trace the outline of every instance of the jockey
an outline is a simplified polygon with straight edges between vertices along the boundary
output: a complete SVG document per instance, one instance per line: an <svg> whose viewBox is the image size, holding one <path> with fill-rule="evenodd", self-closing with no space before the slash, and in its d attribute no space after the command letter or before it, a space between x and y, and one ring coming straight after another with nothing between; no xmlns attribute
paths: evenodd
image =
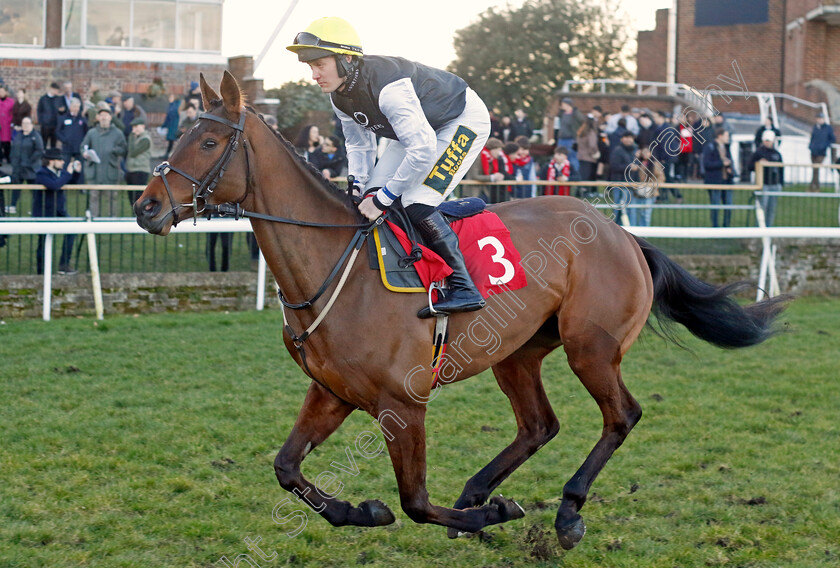
<svg viewBox="0 0 840 568"><path fill-rule="evenodd" d="M375 220L398 198L427 246L442 257L453 270L445 296L434 304L435 311L445 313L475 311L486 304L467 271L457 237L436 207L450 195L481 151L490 133L489 113L479 97L462 79L450 73L397 57L364 55L358 34L347 21L335 17L317 19L286 48L311 67L313 78L324 93L328 93L334 110L341 121L346 141L349 173L354 176L361 192L368 190L368 197L362 200L358 210L368 219ZM388 139L387 147L376 163L377 135ZM431 310L427 307L418 312L418 317L431 317Z"/></svg>

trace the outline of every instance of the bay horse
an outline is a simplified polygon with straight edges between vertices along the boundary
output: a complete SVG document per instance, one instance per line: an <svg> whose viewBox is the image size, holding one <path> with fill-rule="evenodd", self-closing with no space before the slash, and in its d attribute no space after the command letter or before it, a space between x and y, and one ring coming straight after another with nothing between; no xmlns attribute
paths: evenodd
<svg viewBox="0 0 840 568"><path fill-rule="evenodd" d="M773 334L774 320L784 308L783 298L770 299L744 307L732 299L735 286L715 287L699 281L651 245L631 235L581 199L557 196L539 197L490 206L509 229L529 278L527 287L490 297L484 310L450 316L450 348L441 369L441 384L459 382L490 368L516 414L517 432L512 442L470 479L452 508L432 504L426 488L426 405L437 393L430 370L434 321L415 318L415 312L428 301L424 294L391 293L383 287L378 274L347 252L363 248L358 226L365 224L351 199L298 157L289 143L274 133L246 103L234 78L225 71L218 95L201 76L200 85L206 112L180 141L169 162L163 162L133 208L139 224L151 233L165 236L176 223L211 210L251 214L252 228L286 305L299 309L284 309L284 344L295 361L313 379L291 433L277 455L273 466L280 485L303 499L333 525L382 526L396 521L389 507L375 498L357 506L333 496L304 477L299 469L306 455L329 437L352 411L360 408L378 420L396 475L402 509L414 522L446 526L450 537L524 516L524 510L511 499L490 496L492 491L559 431L559 423L542 385L541 362L547 354L562 345L571 368L600 407L603 417L602 436L564 488L554 527L561 545L570 550L586 532L580 512L595 478L641 417L642 409L623 383L620 363L654 311L660 320L681 323L697 337L727 349L757 344ZM326 275L341 272L340 283Z"/></svg>

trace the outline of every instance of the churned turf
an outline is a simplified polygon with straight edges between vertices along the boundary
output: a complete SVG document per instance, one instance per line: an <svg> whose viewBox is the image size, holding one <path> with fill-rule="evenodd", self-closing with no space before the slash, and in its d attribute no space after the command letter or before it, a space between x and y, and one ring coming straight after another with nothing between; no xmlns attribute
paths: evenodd
<svg viewBox="0 0 840 568"><path fill-rule="evenodd" d="M546 388L561 422L560 434L497 490L521 502L526 518L488 529L481 537L451 541L442 527L415 525L401 512L390 462L385 454L367 460L354 453L358 474L350 468L346 451L363 431L379 432L369 416L357 413L304 462L303 470L312 480L322 471L334 471L349 501L380 498L393 508L398 522L382 529L334 528L280 488L273 475L272 460L292 426L308 381L287 355L280 339L281 317L279 311L115 317L106 320L8 321L0 327L0 427L0 567L10 567L389 566L687 567L691 566L830 567L840 566L840 383L836 366L840 337L840 300L800 299L785 313L786 332L755 349L726 352L688 338L685 352L647 332L624 360L624 379L645 410L642 420L596 481L582 514L590 530L575 551L558 549L552 526L562 488L600 435L600 415L596 405L568 369L562 350L552 355L543 367ZM490 373L447 388L428 408L429 488L434 502L451 506L467 480L509 442L515 430L514 416ZM249 551L247 538L262 551Z"/></svg>

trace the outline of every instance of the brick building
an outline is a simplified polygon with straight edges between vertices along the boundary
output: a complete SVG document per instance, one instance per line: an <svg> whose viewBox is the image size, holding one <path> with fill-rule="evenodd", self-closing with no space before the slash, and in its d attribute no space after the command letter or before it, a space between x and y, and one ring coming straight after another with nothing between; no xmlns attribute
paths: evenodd
<svg viewBox="0 0 840 568"><path fill-rule="evenodd" d="M737 61L746 86L753 92L785 93L815 102L827 102L834 122L840 121L840 25L840 0L691 0L677 0L676 31L676 81L701 89L715 83L719 74L733 77L732 61ZM638 80L664 81L667 74L668 10L657 10L655 30L638 32ZM780 110L809 122L813 120L813 111L784 102ZM756 114L758 108L755 101L734 100L725 110ZM722 84L723 89L737 90L729 85Z"/></svg>
<svg viewBox="0 0 840 568"><path fill-rule="evenodd" d="M33 108L51 82L72 81L74 90L85 96L97 88L103 93L114 90L138 96L138 102L153 113L148 119L154 125L162 107L165 112L166 96L146 97L154 81L158 78L168 93L183 96L202 71L216 85L228 65L221 53L222 0L169 0L165 2L150 0L1 0L0 5L0 80L12 89L25 88Z"/></svg>
<svg viewBox="0 0 840 568"><path fill-rule="evenodd" d="M656 11L655 30L639 31L637 43L638 47L637 56L637 80L646 81L665 82L667 78L668 23L668 9L660 9Z"/></svg>

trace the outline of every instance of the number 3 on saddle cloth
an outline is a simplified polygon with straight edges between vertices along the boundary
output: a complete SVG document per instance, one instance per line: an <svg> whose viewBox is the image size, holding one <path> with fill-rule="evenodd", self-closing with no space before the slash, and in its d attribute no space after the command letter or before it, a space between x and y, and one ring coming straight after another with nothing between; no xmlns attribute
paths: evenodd
<svg viewBox="0 0 840 568"><path fill-rule="evenodd" d="M520 255L511 240L509 230L495 213L483 210L483 202L476 198L444 202L439 209L447 218L459 239L460 248L464 256L466 266L477 288L485 299L492 295L519 289L527 285L526 273L520 264ZM400 227L389 221L376 228L368 238L371 268L379 270L384 285L390 292L427 293L432 283L443 281L452 271L439 255L421 244L422 258L409 267L400 266L400 259L411 253L413 244Z"/></svg>
<svg viewBox="0 0 840 568"><path fill-rule="evenodd" d="M520 255L512 242L509 231L496 214L484 210L484 202L476 197L444 202L438 208L446 217L459 239L459 246L464 256L466 266L477 288L485 299L492 295L525 287L527 283L526 275L520 264ZM379 271L383 283L389 291L426 294L433 283L439 283L451 274L452 270L438 254L419 243L422 255L420 260L408 265L404 259L411 256L414 245L400 226L389 221L376 228L368 238L371 268ZM437 385L448 341L448 316L435 317L436 323L432 339L434 350L430 367L432 371L432 389ZM437 289L433 289L431 300L437 301Z"/></svg>

